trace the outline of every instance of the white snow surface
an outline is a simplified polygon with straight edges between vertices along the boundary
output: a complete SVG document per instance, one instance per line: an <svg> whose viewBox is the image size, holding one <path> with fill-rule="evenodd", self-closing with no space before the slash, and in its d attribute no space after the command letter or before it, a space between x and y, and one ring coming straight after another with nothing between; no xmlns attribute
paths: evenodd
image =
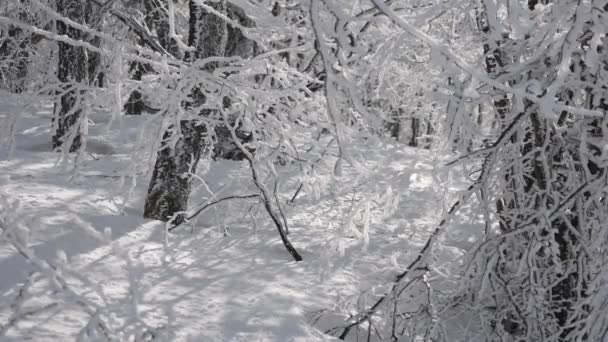
<svg viewBox="0 0 608 342"><path fill-rule="evenodd" d="M92 116L88 149L77 172L72 171L73 165L57 165L58 154L50 151L51 123L49 108L36 108L21 115L16 127L16 143L10 159L6 143L0 150L0 196L21 202L23 219L31 229L29 243L36 255L52 264L67 262L74 274L64 274L78 294L111 312L114 326L154 327L156 335L172 341L336 341L316 328L333 325L327 318L313 326L311 319L319 310L332 309L354 299L362 291L387 282L412 260L448 205L446 180L454 177L434 171L444 160L434 160L428 151L371 139L356 149L352 148L351 159L361 163L344 163L342 176L327 176L315 181L317 186L306 187L286 213L292 242L304 258L304 262L295 263L283 248L276 230L260 206L253 206L253 200L231 201L207 211L191 224L166 235L164 223L142 219L143 203L149 176L141 169L134 189L129 174L132 151L139 126L147 116L122 117L116 124L122 129L106 130L107 115ZM6 332L5 341L74 341L91 318L76 307L60 306L23 318ZM34 268L13 248L4 242L0 246L0 325L6 324L21 285ZM246 163L203 161L198 174L212 191L221 191L222 195L255 193ZM453 229L444 249L452 259L460 254L454 246L468 243L467 228L460 235ZM37 294L30 305L59 300L41 283L30 291ZM198 182L191 200L193 206L206 201L210 193ZM299 183L294 178L283 186L282 199L289 199ZM0 121L9 122L12 108L5 103L0 108ZM107 243L95 238L86 229L108 234L112 230Z"/></svg>

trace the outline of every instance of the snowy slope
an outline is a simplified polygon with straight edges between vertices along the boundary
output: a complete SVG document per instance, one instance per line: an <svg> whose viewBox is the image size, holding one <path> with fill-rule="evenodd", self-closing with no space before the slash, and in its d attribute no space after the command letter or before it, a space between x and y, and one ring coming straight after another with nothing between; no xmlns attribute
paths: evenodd
<svg viewBox="0 0 608 342"><path fill-rule="evenodd" d="M275 230L261 208L251 200L226 202L207 211L190 226L183 226L167 236L164 224L142 219L141 215L147 182L144 168L132 168L132 161L138 127L146 116L119 119L122 130L106 130L107 115L92 116L90 151L75 174L70 166L57 165L58 156L50 151L50 118L48 107L31 111L17 123L15 148L10 159L6 147L0 151L0 197L21 202L21 218L30 230L29 242L37 256L60 269L76 296L98 311L87 313L83 305L67 300L42 277L36 276L24 307L35 308L51 303L58 304L35 314L10 318L23 282L34 268L15 249L3 242L0 246L0 323L6 340L63 341L95 339L94 315L104 318L123 340L212 341L323 341L332 339L311 326L319 311L352 302L360 292L387 281L414 257L446 207L447 174L433 172L440 162L429 157L430 152L369 140L350 152L351 164L345 165L343 175L322 177L313 186L305 187L287 213L292 242L305 258L296 264L285 251ZM198 184L191 203L201 203L210 197L206 187L223 195L255 193L245 164L234 162L203 162L199 174L207 185ZM283 197L288 199L298 185L295 179L286 184ZM445 247L450 259L458 256L458 249ZM8 121L10 114L5 104L0 120ZM332 321L316 322L317 327L330 326ZM467 242L464 233L454 239Z"/></svg>

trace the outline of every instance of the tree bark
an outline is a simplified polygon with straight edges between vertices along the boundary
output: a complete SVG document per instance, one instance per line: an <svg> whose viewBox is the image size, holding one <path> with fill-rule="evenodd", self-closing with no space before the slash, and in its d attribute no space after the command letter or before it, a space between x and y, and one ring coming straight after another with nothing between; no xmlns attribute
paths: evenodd
<svg viewBox="0 0 608 342"><path fill-rule="evenodd" d="M163 49L176 58L181 58L178 43L170 34L169 13L167 12L168 6L167 0L143 0L142 5L145 17L144 21L149 31L156 32L158 43ZM141 115L148 106L145 103L144 97L139 89L134 89L124 107L126 115ZM150 68L140 62L134 61L131 65L131 69L133 73L133 80L137 81L141 81L143 76L151 71ZM144 45L146 43L141 39L140 44Z"/></svg>
<svg viewBox="0 0 608 342"><path fill-rule="evenodd" d="M6 35L6 39L3 39L0 45L0 60L2 60L4 65L0 70L0 79L7 89L14 93L20 93L26 89L26 79L29 62L29 49L32 44L32 38L30 33L24 32L21 28L13 26L9 26ZM29 5L27 0L18 0L17 19L21 22L26 23L30 21L26 10Z"/></svg>
<svg viewBox="0 0 608 342"><path fill-rule="evenodd" d="M147 107L145 103L143 95L139 89L135 89L131 93L127 102L124 106L125 114L130 115L141 115ZM131 62L131 71L133 74L132 79L135 81L141 81L144 75L148 72L147 67L142 63L137 61Z"/></svg>
<svg viewBox="0 0 608 342"><path fill-rule="evenodd" d="M62 87L62 93L58 101L55 105L55 114L53 120L55 131L52 140L52 145L54 150L66 148L65 143L69 144L68 148L70 152L78 151L81 144L81 136L79 122L81 110L80 106L89 80L89 56L85 48L59 41L58 46L58 64L57 75ZM85 24L86 7L83 0L57 0L57 9L60 14L78 23ZM76 40L82 40L86 37L83 32L67 25L59 19L56 24L58 33Z"/></svg>
<svg viewBox="0 0 608 342"><path fill-rule="evenodd" d="M174 223L178 224L184 221L191 189L191 180L205 146L203 135L206 131L205 125L197 125L191 120L182 120L179 124L179 130L174 127L170 128L164 135L164 142L171 141L174 134L180 133L177 144L173 146L164 145L158 153L156 162L148 190L143 217L165 221L174 218ZM189 29L189 45L195 50L187 55L187 59L192 61L213 56L224 56L226 47L227 33L226 23L216 15L209 13L197 4L195 0L190 0L189 5L190 12ZM195 107L205 103L206 99L204 93L195 87L192 95L193 103L184 103L185 108ZM225 11L225 2L216 2L208 4L221 13ZM208 63L205 68L211 72L216 67L216 63ZM207 110L199 113L203 116L212 115L211 111Z"/></svg>
<svg viewBox="0 0 608 342"><path fill-rule="evenodd" d="M145 204L144 217L164 221L172 219L174 224L180 224L184 221L190 193L192 176L196 171L197 165L202 153L204 127L196 126L194 122L183 120L180 126L180 132L167 131L164 135L165 142L176 134L182 134L175 147L165 146L158 153L157 159L151 179Z"/></svg>

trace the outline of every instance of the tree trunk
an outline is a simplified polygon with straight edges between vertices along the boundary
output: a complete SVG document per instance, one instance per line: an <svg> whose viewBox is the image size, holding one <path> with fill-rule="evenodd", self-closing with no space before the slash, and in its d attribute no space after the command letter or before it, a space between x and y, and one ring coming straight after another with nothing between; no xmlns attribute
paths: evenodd
<svg viewBox="0 0 608 342"><path fill-rule="evenodd" d="M420 119L416 117L412 117L411 120L411 138L408 144L412 147L417 147L418 145L418 139L420 136Z"/></svg>
<svg viewBox="0 0 608 342"><path fill-rule="evenodd" d="M20 93L25 90L25 84L29 62L29 49L32 43L31 34L22 30L21 28L10 25L6 33L6 39L2 39L2 44L0 44L0 60L4 66L0 70L0 79L7 89L14 93ZM30 22L26 10L29 5L27 0L18 0L17 20L24 23Z"/></svg>
<svg viewBox="0 0 608 342"><path fill-rule="evenodd" d="M158 153L157 159L151 179L145 204L144 217L164 221L172 219L174 224L181 224L184 220L191 189L191 179L196 170L203 148L203 136L204 130L203 126L196 126L194 122L183 120L180 125L181 136L174 148L165 145ZM168 131L164 135L165 142L179 132Z"/></svg>
<svg viewBox="0 0 608 342"><path fill-rule="evenodd" d="M144 21L148 29L152 32L156 32L157 37L159 44L175 58L181 58L178 43L170 35L169 17L167 0L143 0L143 9L145 17ZM145 103L144 97L139 89L134 89L124 107L126 115L141 115L148 107ZM141 62L133 61L131 65L131 69L133 73L133 80L137 81L141 81L143 76L152 70ZM141 45L145 44L142 40Z"/></svg>
<svg viewBox="0 0 608 342"><path fill-rule="evenodd" d="M179 224L184 220L191 188L191 180L205 146L203 135L207 129L202 125L197 125L192 120L181 120L179 131L174 127L170 128L164 135L164 142L171 141L174 134L181 133L175 146L163 146L158 153L145 204L144 217L166 221L174 217L174 223ZM226 23L216 15L209 13L197 4L195 0L190 0L189 5L190 12L189 31L189 45L195 49L187 57L190 61L214 56L224 56L226 48L227 32ZM186 109L198 106L206 102L204 94L196 87L192 93L193 103L184 103ZM217 2L208 4L221 13L225 13L225 2ZM216 63L208 63L205 67L211 72L216 67ZM203 117L213 114L209 109L200 113Z"/></svg>
<svg viewBox="0 0 608 342"><path fill-rule="evenodd" d="M141 115L146 107L141 91L139 89L135 89L130 95L129 98L124 106L125 114L130 115ZM132 79L136 81L141 81L143 76L146 72L146 68L141 62L134 61L131 65L131 72L133 72Z"/></svg>
<svg viewBox="0 0 608 342"><path fill-rule="evenodd" d="M64 144L69 144L68 148L70 152L77 151L81 144L81 140L79 120L81 111L80 107L89 78L88 68L89 64L88 52L85 48L76 46L60 41L58 45L58 63L57 76L62 85L62 93L59 100L55 105L55 114L53 120L55 131L52 141L53 150L65 148ZM57 9L60 14L78 23L85 24L85 7L84 0L57 0ZM56 22L58 34L77 40L82 40L86 37L81 31L67 25L60 20Z"/></svg>

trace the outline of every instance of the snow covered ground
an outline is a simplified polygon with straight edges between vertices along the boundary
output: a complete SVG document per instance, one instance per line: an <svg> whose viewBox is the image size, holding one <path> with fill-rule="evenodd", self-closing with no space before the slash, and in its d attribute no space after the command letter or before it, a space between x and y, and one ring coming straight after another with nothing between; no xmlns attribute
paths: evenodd
<svg viewBox="0 0 608 342"><path fill-rule="evenodd" d="M107 130L108 115L91 116L89 150L76 173L67 165L58 165L59 155L50 151L51 127L49 108L33 108L17 122L15 147L10 158L7 143L0 150L0 196L8 201L0 202L0 211L12 210L6 203L17 200L21 203L19 218L29 236L24 238L38 257L56 267L67 281L60 292L42 276L34 275L31 287L21 286L36 267L4 241L0 246L0 333L0 341L51 341L94 340L99 331L95 326L95 315L102 317L127 340L210 341L333 341L311 324L318 311L351 303L360 292L388 281L414 257L448 205L448 190L454 190L450 175L433 171L444 161L431 159L429 151L373 141L352 150L352 160L360 160L362 164L345 165L343 175L323 177L316 186L306 187L286 213L292 242L304 258L304 262L295 263L284 249L274 227L254 200L231 201L208 210L190 225L181 227L166 235L164 223L142 219L143 201L148 181L145 170L132 167L133 158L149 158L144 153L133 155L138 128L148 117L125 117L114 125L123 129ZM222 195L255 193L245 162L206 162L199 169L201 179L191 200L192 204L203 203L210 197L206 187ZM450 242L445 241L444 251L452 260L460 255L456 247L467 243L470 224L462 221L463 229L451 231ZM5 103L0 108L0 120L7 124L14 109ZM297 187L296 179L285 184L281 198L288 199ZM66 285L78 300L70 302L65 294ZM23 305L21 316L11 316L17 305ZM28 300L21 303L24 290L29 294ZM317 323L316 327L332 325L326 321Z"/></svg>

